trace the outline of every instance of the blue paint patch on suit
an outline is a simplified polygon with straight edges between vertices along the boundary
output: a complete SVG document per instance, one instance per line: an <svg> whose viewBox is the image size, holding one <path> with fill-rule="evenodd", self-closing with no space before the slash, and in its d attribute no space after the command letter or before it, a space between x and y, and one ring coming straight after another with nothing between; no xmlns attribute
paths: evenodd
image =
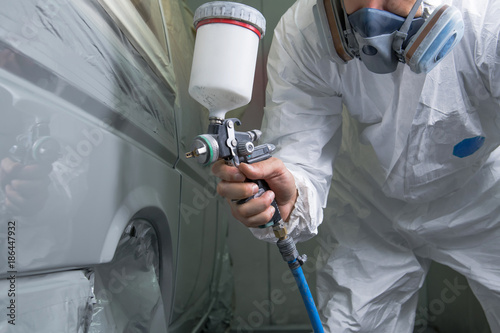
<svg viewBox="0 0 500 333"><path fill-rule="evenodd" d="M469 138L465 139L456 145L454 147L453 151L453 155L458 156L456 157L463 158L469 156L473 154L482 147L485 141L485 137L481 136L475 136L477 137Z"/></svg>

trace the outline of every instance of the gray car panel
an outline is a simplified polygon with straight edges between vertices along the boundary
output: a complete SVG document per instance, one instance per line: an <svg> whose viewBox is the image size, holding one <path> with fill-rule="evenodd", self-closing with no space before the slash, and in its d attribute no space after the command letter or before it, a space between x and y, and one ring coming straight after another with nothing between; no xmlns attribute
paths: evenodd
<svg viewBox="0 0 500 333"><path fill-rule="evenodd" d="M97 1L3 1L0 16L0 162L15 161L19 168L41 165L49 144L57 143L58 149L53 159L46 163L51 171L40 175L40 181L45 185L30 194L45 198L31 206L28 199L20 209L9 204L7 185L15 179L14 174L2 175L0 214L2 222L13 221L17 222L15 267L9 269L7 256L0 257L0 277L5 277L13 271L19 278L47 274L48 281L55 272L77 269L93 270L95 266L108 263L123 251L118 248L124 231L131 221L141 217L156 229L160 246L160 281L165 317L156 320L172 323L171 332L177 327L199 328L215 300L227 225L227 218L218 219L220 200L215 195L215 183L205 168L180 160L191 137L205 130L206 125L201 108L186 94L194 36L188 25L179 26L171 20L189 17L180 0L163 0L160 5L164 12L170 55L169 78L164 77L147 57ZM192 204L200 192L203 204L195 205L198 212L186 220L181 207ZM5 248L9 241L6 230L0 230L0 247ZM172 309L189 309L183 316ZM50 331L49 318L45 316L45 326ZM10 301L1 294L0 303ZM36 293L29 296L36 299Z"/></svg>

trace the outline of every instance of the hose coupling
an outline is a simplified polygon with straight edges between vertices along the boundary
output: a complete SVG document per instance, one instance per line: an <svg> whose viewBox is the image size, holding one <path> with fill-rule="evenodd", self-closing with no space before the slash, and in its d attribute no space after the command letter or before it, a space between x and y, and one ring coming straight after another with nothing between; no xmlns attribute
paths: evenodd
<svg viewBox="0 0 500 333"><path fill-rule="evenodd" d="M299 255L297 258L297 260L301 266L308 260L306 259L308 259L306 254L301 254L303 255Z"/></svg>
<svg viewBox="0 0 500 333"><path fill-rule="evenodd" d="M299 256L299 254L296 248L295 242L294 242L292 237L288 237L277 241L277 245L282 256L284 260L284 261L289 262L295 261Z"/></svg>

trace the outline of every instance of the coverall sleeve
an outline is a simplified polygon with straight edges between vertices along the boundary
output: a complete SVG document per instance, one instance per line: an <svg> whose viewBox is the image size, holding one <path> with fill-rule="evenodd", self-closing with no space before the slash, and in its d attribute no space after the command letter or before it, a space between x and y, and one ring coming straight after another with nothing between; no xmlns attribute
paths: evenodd
<svg viewBox="0 0 500 333"><path fill-rule="evenodd" d="M268 59L268 85L266 91L266 103L262 128L263 134L260 143L273 143L277 149L273 155L281 159L294 176L299 195L295 206L287 225L288 233L297 241L304 241L317 234L317 229L322 220L332 176L333 163L341 143L341 123L342 101L340 90L340 80L337 68L322 49L317 37L317 31L310 8L301 9L299 1L284 15L276 28ZM251 229L257 238L271 241L275 239L270 227L266 229Z"/></svg>
<svg viewBox="0 0 500 333"><path fill-rule="evenodd" d="M500 97L500 25L495 23L498 19L498 15L500 15L500 7L493 2L490 2L487 8L484 8L485 14L483 15L484 19L483 25L480 29L480 36L476 42L474 60L477 66L484 84L489 94L498 101ZM480 99L482 96L478 96Z"/></svg>

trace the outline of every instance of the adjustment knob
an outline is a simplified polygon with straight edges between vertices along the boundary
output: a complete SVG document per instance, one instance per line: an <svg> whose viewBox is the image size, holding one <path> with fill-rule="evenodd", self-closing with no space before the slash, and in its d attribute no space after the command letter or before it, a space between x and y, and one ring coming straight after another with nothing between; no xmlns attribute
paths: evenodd
<svg viewBox="0 0 500 333"><path fill-rule="evenodd" d="M239 155L247 155L251 154L254 150L254 146L252 142L240 142L239 144L238 142L237 150Z"/></svg>

